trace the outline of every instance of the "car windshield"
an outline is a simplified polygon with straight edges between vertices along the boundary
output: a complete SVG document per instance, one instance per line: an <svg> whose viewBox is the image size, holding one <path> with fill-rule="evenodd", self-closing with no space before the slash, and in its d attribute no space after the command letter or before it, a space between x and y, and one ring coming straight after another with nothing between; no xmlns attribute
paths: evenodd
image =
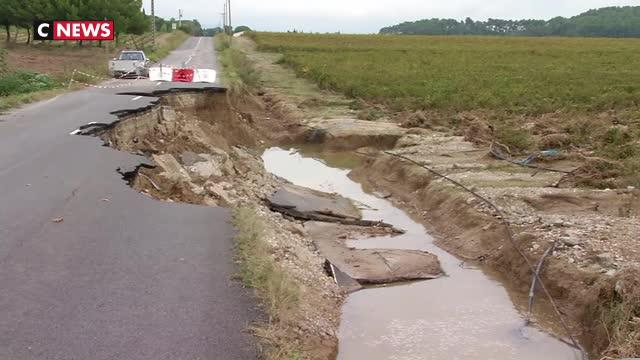
<svg viewBox="0 0 640 360"><path fill-rule="evenodd" d="M120 55L119 60L133 60L140 61L144 60L142 53L136 52L125 52Z"/></svg>

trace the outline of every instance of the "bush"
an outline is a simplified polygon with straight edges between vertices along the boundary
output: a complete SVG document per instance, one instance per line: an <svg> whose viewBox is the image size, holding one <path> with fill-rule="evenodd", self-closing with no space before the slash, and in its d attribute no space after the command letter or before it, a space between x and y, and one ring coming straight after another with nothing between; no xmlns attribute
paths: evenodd
<svg viewBox="0 0 640 360"><path fill-rule="evenodd" d="M495 125L496 128L495 133L495 137L497 141L509 147L509 150L516 153L524 152L532 148L533 144L533 140L529 131L521 128L514 124L507 122Z"/></svg>
<svg viewBox="0 0 640 360"><path fill-rule="evenodd" d="M51 89L57 86L57 82L47 75L28 71L19 70L14 72L6 73L0 75L0 96L5 96L28 93L38 91Z"/></svg>

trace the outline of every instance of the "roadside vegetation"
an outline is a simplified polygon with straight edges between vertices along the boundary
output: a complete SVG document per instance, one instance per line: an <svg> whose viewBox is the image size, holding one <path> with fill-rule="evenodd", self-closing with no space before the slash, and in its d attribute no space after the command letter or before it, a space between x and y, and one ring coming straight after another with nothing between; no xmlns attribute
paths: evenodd
<svg viewBox="0 0 640 360"><path fill-rule="evenodd" d="M79 0L75 1L61 0L2 0L0 4L0 48L5 49L0 65L2 67L0 79L0 111L24 103L37 100L63 91L74 69L90 75L78 75L80 82L92 84L107 76L107 61L123 48L144 50L152 61L158 61L166 56L186 39L189 34L199 36L205 34L201 24L196 20L183 19L177 32L171 29L177 22L175 18L165 19L155 16L155 28L157 35L157 47L153 50L150 30L153 18L142 11L142 0L123 0L97 1ZM71 20L94 19L106 19L113 20L115 25L115 42L92 41L34 41L32 32L33 22L42 19L60 19Z"/></svg>
<svg viewBox="0 0 640 360"><path fill-rule="evenodd" d="M640 342L640 303L640 288L638 288L639 279L632 273L628 273L623 280L628 286L624 298L615 291L603 292L601 295L602 299L602 303L594 309L593 313L602 314L601 320L605 334L598 334L608 342L608 348L601 359L623 359L629 357L635 357L639 356Z"/></svg>
<svg viewBox="0 0 640 360"><path fill-rule="evenodd" d="M275 262L265 241L265 227L256 213L255 209L244 207L234 209L233 216L233 221L238 233L235 238L236 256L240 270L239 276L244 285L255 289L267 315L267 319L263 322L255 324L252 329L263 347L262 351L265 358L271 360L286 360L303 359L302 352L298 344L287 336L289 326L285 323L297 309L299 292L297 285Z"/></svg>
<svg viewBox="0 0 640 360"><path fill-rule="evenodd" d="M163 58L180 45L189 35L181 30L169 33L158 33L156 50L152 51L150 34L134 35L123 35L119 44L100 47L96 44L79 46L75 44L19 44L0 41L0 112L22 104L40 100L60 93L65 90L74 69L89 75L78 74L74 76L75 80L91 84L96 83L107 77L107 61L124 48L137 48L144 49L151 60L157 61Z"/></svg>
<svg viewBox="0 0 640 360"><path fill-rule="evenodd" d="M230 92L238 94L243 92L248 88L256 86L259 80L259 76L257 72L251 64L245 53L231 46L231 38L225 34L220 33L214 37L215 46L218 56L218 60L225 70L220 74L223 82L228 88Z"/></svg>
<svg viewBox="0 0 640 360"><path fill-rule="evenodd" d="M298 75L314 81L321 87L341 92L354 99L354 108L359 109L363 119L392 118L408 126L448 129L477 142L496 141L505 145L508 152L514 155L549 149L570 151L573 156L587 159L590 164L584 185L600 187L640 186L640 86L635 79L640 77L640 58L633 55L640 50L640 39L553 38L450 36L352 35L323 35L288 33L250 33L261 51L282 53L281 63L295 70Z"/></svg>
<svg viewBox="0 0 640 360"><path fill-rule="evenodd" d="M238 207L233 210L233 222L237 230L235 241L235 256L240 268L239 277L244 286L255 289L266 315L266 319L252 325L251 330L257 336L263 357L269 360L296 360L305 358L301 346L291 333L292 327L290 323L299 309L299 288L295 281L278 265L272 256L267 243L265 226L253 207ZM236 98L246 95L250 88L257 85L258 75L249 62L245 54L232 46L228 35L219 33L214 38L218 59L224 70L221 74L223 82L232 96Z"/></svg>
<svg viewBox="0 0 640 360"><path fill-rule="evenodd" d="M8 72L0 76L0 96L7 96L17 94L21 94L38 91L49 90L59 85L59 84L47 75L28 71L20 70L13 72Z"/></svg>

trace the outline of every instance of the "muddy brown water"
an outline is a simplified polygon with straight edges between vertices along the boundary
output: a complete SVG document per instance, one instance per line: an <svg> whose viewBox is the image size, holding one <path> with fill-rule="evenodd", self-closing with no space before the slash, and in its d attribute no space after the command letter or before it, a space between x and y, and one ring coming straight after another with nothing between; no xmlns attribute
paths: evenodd
<svg viewBox="0 0 640 360"><path fill-rule="evenodd" d="M357 201L369 208L362 211L365 219L382 220L407 231L404 235L351 241L349 245L358 248L389 248L425 250L437 255L447 276L438 279L391 286L367 288L349 295L343 307L339 335L339 348L338 359L403 359L414 360L435 359L556 360L581 359L581 353L551 333L560 333L550 313L542 306L536 310L534 320L538 327L523 327L526 296L512 292L500 282L495 274L465 264L459 259L436 246L424 227L389 201L365 192L360 185L348 177L349 169L330 166L355 166L355 160L348 155L301 152L271 147L262 156L267 170L298 185L326 192L334 192Z"/></svg>

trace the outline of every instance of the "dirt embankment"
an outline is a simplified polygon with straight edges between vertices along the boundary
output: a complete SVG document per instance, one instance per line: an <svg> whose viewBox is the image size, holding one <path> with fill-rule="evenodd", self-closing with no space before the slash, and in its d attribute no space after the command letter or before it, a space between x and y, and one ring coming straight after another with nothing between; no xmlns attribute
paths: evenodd
<svg viewBox="0 0 640 360"><path fill-rule="evenodd" d="M508 238L502 220L507 220L515 234L515 244L534 265L555 241L556 249L543 268L541 277L551 294L559 304L561 313L569 322L572 334L579 338L595 358L604 357L614 358L640 355L640 247L636 241L640 236L640 190L630 187L616 190L575 187L599 175L607 182L614 173L601 171L599 160L588 155L568 156L562 152L551 155L541 153L530 159L507 159L518 163L510 163L491 154L492 128L477 115L462 131L455 130L423 113L418 122L404 121L402 126L384 118L371 122L357 120L358 113L347 106L350 100L321 90L277 64L278 55L257 52L250 40L242 39L237 43L262 75L264 87L259 93L267 106L277 117L302 126L305 130L299 141L320 143L322 147L353 151L365 155L367 160L350 175L371 189L386 193L398 205L412 214L434 232L439 245L457 256L480 263L497 271L524 294L532 281L532 270ZM448 176L488 199L501 210L503 219L475 197L419 166L379 151L381 146ZM542 131L541 138L552 147L565 140ZM393 136L391 141L379 141L383 136ZM561 171L547 171L539 168L550 168Z"/></svg>
<svg viewBox="0 0 640 360"><path fill-rule="evenodd" d="M515 240L517 247L523 250L531 262L536 263L555 240L559 240L556 252L547 262L540 276L567 318L572 320L572 330L595 355L610 347L610 336L606 333L621 325L628 331L636 320L638 269L610 253L599 253L590 246L588 238L577 238L567 235L574 227L569 223L544 217L565 213L573 215L566 218L592 215L593 210L579 211L574 204L580 196L572 195L558 195L564 199L554 202L554 210L533 210L529 213L520 215L510 212L507 216L517 233ZM390 156L380 156L366 161L362 167L352 172L351 176L371 189L388 191L395 203L406 209L433 231L438 245L452 253L471 261L477 261L497 270L523 293L527 291L532 279L532 271L509 240L503 223L494 213L475 198L421 168ZM604 204L624 206L630 201L637 200L637 194L618 194L602 199ZM550 197L532 194L525 190L524 199L515 199L525 203ZM634 348L611 349L612 353L619 351L627 355L637 354ZM625 320L613 318L622 315L618 312L627 312ZM614 324L621 320L630 324ZM625 336L636 336L633 331ZM632 343L619 343L623 347Z"/></svg>
<svg viewBox="0 0 640 360"><path fill-rule="evenodd" d="M270 114L259 100L250 96L239 98L218 90L164 94L155 104L138 110L121 112L119 121L110 125L90 124L80 129L80 134L100 136L108 146L148 157L149 163L123 175L133 188L154 198L162 200L252 210L239 212L243 225L260 223L264 230L239 228L240 235L245 237L240 247L252 246L246 243L251 236L260 237L254 245L268 250L237 255L242 261L241 276L250 287L262 281L257 290L263 300L269 321L257 327L255 333L264 340L266 358L280 359L299 355L303 358L324 359L334 358L337 352L337 332L341 306L345 293L367 284L381 284L410 280L435 278L443 274L436 256L423 251L395 250L357 250L346 246L347 239L358 235L393 234L401 231L381 222L362 220L360 212L349 199L292 185L266 171L260 156L263 147L274 143L307 137L309 129L285 121L270 121ZM378 143L381 137L364 135L360 138ZM396 135L382 138L396 141L400 133L399 129ZM259 263L257 268L251 268L253 262Z"/></svg>
<svg viewBox="0 0 640 360"><path fill-rule="evenodd" d="M534 264L554 241L558 247L544 267L541 277L572 326L572 333L580 338L592 353L615 357L634 356L640 353L640 293L638 289L640 250L637 240L640 233L638 189L600 190L572 188L571 182L561 181L566 174L529 169L488 156L490 148L442 129L405 128L384 119L374 123L355 119L358 114L347 105L349 101L334 94L327 94L300 80L280 67L272 57L254 52L248 45L249 57L263 74L265 87L252 95L231 101L225 93L176 94L163 97L156 106L123 116L119 122L98 132L108 144L116 148L145 155L154 161L155 167L142 167L130 181L135 188L159 199L213 205L252 206L268 226L267 241L273 260L294 278L300 289L299 304L289 315L274 319L284 326L270 341L296 343L309 358L331 358L336 353L339 310L344 294L324 271L325 256L321 256L306 230L299 222L270 211L261 201L282 186L283 181L265 172L256 149L268 144L285 143L316 143L323 147L357 152L366 156L365 164L351 172L354 178L373 189L384 191L396 204L408 211L434 231L439 245L456 255L497 270L515 286L526 292L532 277L530 268L508 240L501 220L507 220L515 231L516 244ZM447 175L482 195L500 207L505 219L501 218L472 196L420 167L378 151L382 146ZM558 158L543 165L563 169L573 169L582 165L571 158Z"/></svg>
<svg viewBox="0 0 640 360"><path fill-rule="evenodd" d="M260 246L267 250L261 255L269 259L255 259L256 262L274 264L274 271L270 264L266 273L255 273L256 277L266 277L267 288L256 290L264 302L267 319L264 324L257 324L255 330L266 357L299 356L303 358L333 358L337 351L337 330L344 293L325 270L325 258L321 256L299 222L269 210L263 200L283 185L284 181L265 171L260 155L261 147L284 132L280 124L262 121L269 117L260 104L249 98L232 98L223 91L168 94L161 97L158 103L147 108L121 114L119 121L109 126L90 126L82 133L99 136L111 147L145 156L150 160L151 165L140 166L134 173L127 173L125 177L134 188L154 198L166 201L249 209L258 219L244 221L251 224L259 222L265 229L243 229L248 233L259 233L261 238L250 241L261 241ZM268 296L280 296L281 286L295 285L288 293L292 298L280 303ZM244 266L245 271L265 271Z"/></svg>

